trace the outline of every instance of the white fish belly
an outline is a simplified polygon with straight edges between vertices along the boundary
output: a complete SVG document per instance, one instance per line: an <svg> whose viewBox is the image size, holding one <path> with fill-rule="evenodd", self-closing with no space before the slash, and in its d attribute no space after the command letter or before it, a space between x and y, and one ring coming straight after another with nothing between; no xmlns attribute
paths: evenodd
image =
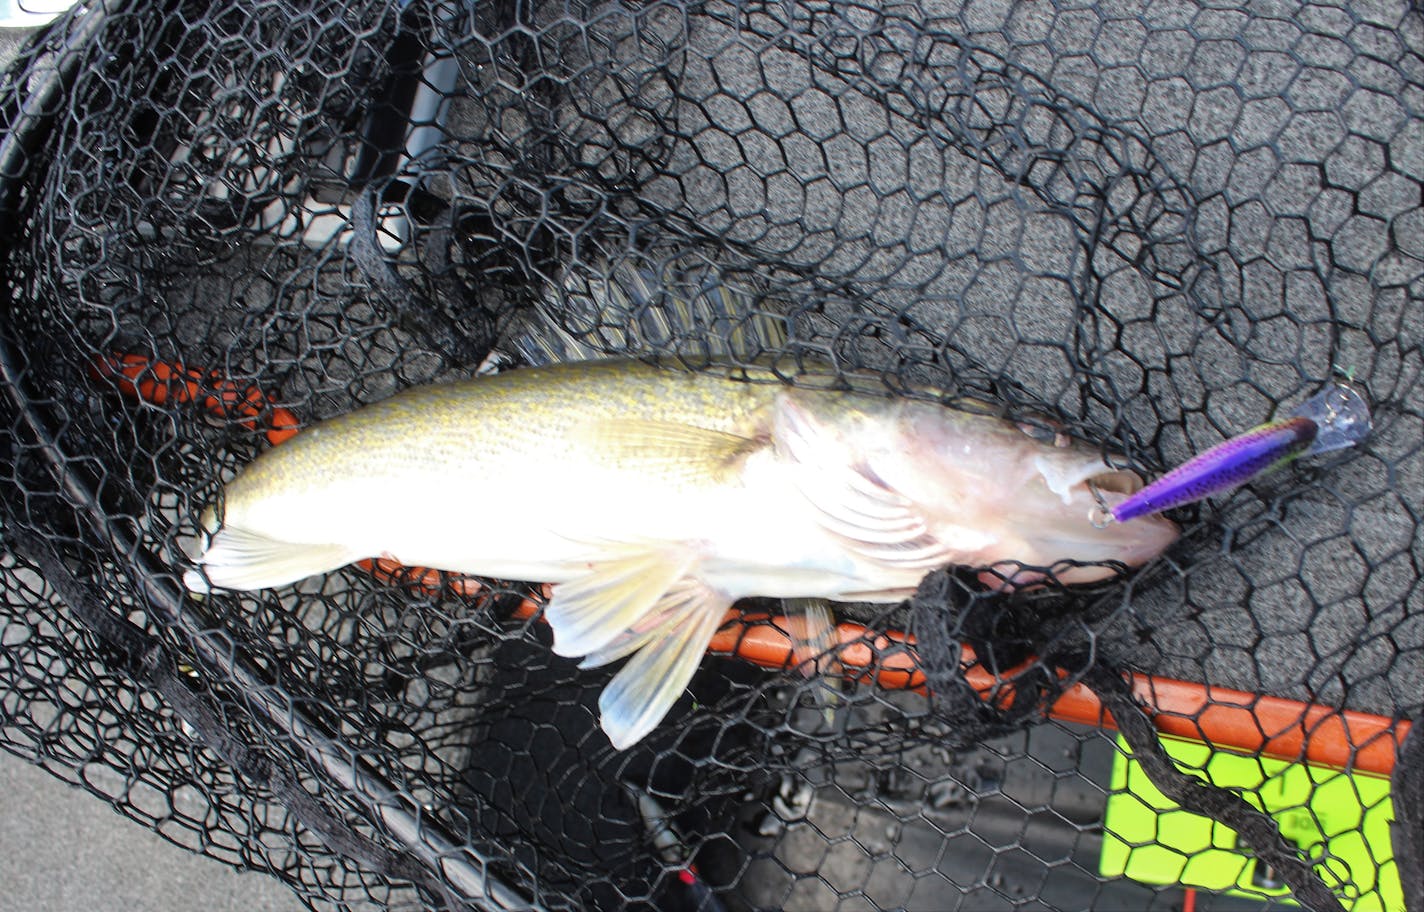
<svg viewBox="0 0 1424 912"><path fill-rule="evenodd" d="M229 504L227 521L279 541L310 544L339 544L364 557L389 557L408 565L513 580L560 583L579 575L600 561L638 549L686 548L697 558L694 574L729 597L836 597L876 590L913 587L917 579L856 557L823 528L783 467L768 452L752 455L746 470L716 485L625 471L547 464L537 456L504 463L442 467L435 471L399 471L380 477L328 479L324 484L262 500Z"/></svg>

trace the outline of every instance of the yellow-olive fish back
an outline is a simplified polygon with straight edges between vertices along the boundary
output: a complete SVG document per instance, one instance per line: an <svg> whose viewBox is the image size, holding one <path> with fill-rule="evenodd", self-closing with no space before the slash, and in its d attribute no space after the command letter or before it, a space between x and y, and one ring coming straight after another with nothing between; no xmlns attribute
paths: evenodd
<svg viewBox="0 0 1424 912"><path fill-rule="evenodd" d="M779 387L771 383L742 381L722 374L665 370L634 361L609 360L551 365L442 384L410 388L387 399L315 425L254 461L226 490L228 503L259 497L284 496L335 477L368 478L374 485L424 468L457 476L523 459L549 463L591 456L573 429L597 421L643 421L682 425L753 438L763 431L766 410Z"/></svg>

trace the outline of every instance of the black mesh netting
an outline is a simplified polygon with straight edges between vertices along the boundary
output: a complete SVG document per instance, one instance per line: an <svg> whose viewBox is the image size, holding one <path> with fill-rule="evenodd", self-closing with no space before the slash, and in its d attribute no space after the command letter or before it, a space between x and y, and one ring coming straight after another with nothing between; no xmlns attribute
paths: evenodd
<svg viewBox="0 0 1424 912"><path fill-rule="evenodd" d="M1359 816L1394 754L1391 727L1424 709L1424 391L1424 116L1424 17L1402 0L1364 4L652 2L107 2L82 6L23 50L3 84L3 511L0 515L0 744L99 794L175 843L283 878L314 908L424 907L667 908L1181 908L1193 883L1197 908L1284 901L1283 882L1309 907L1390 908L1411 868ZM538 333L553 344L703 366L710 357L768 363L789 378L807 363L882 379L887 392L985 404L1031 424L1046 416L1151 475L1298 402L1343 372L1372 403L1375 433L1359 448L1302 463L1177 515L1184 535L1159 561L1107 583L992 595L970 575L936 573L906 606L834 606L864 628L865 674L907 668L901 631L915 632L932 697L869 683L827 694L821 678L760 667L723 647L652 736L621 753L599 731L594 701L610 674L553 656L527 587L357 566L278 590L190 599L179 580L201 508L291 421L306 425L413 385L522 366ZM1213 708L1312 705L1307 743L1335 747L1280 816L1251 811L1266 799L1222 773L1213 792L1157 754L1126 674L1217 688L1157 717L1219 749L1300 759L1306 749L1263 721L1219 729ZM1144 836L1123 817L1122 742L1062 708L1082 684L1101 696L1161 792L1240 831L1178 839L1168 870L1109 863L1120 848L1172 841L1172 816ZM1204 870L1213 846L1240 860L1225 882ZM1341 787L1358 795L1354 820L1325 807ZM1401 813L1399 852L1424 844ZM749 309L729 318L711 304L731 297ZM781 622L747 620L743 639ZM404 493L371 485L372 504Z"/></svg>

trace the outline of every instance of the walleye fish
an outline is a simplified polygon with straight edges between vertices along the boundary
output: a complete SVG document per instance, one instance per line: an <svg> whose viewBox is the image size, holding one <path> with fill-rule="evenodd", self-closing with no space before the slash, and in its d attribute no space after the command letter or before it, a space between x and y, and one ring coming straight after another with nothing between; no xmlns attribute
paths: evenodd
<svg viewBox="0 0 1424 912"><path fill-rule="evenodd" d="M654 728L683 692L731 604L747 596L893 602L909 596L927 572L950 564L988 567L1008 561L1046 567L1060 561L1144 563L1176 540L1177 526L1157 516L1094 527L1100 497L1111 506L1143 486L1137 474L1107 467L1097 449L1067 436L926 401L778 383L740 367L687 374L620 359L522 369L461 382L416 388L311 427L247 465L204 516L205 546L184 579L191 590L278 587L370 556L473 575L555 584L545 612L557 652L592 668L632 655L600 696L601 724L615 747L628 748ZM1072 566L1056 573L1063 583L1089 582L1112 574L1106 566ZM1034 582L1021 574L1005 585Z"/></svg>

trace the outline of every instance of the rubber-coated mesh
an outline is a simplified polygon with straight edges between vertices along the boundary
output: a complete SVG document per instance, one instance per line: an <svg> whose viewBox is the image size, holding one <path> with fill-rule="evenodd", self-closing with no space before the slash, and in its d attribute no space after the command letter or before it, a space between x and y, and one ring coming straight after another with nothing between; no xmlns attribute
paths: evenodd
<svg viewBox="0 0 1424 912"><path fill-rule="evenodd" d="M1229 882L1267 905L1285 901L1263 859L1295 860L1297 898L1327 908L1301 876L1365 909L1399 902L1386 836L1334 816L1324 792L1352 782L1325 764L1276 816L1286 843L1240 847L1228 880L1204 873L1210 839L1134 829L1121 742L1069 704L1131 672L1162 729L1250 755L1305 756L1267 717L1283 700L1319 705L1307 743L1364 779L1388 775L1395 733L1424 709L1424 386L1424 117L1424 19L1406 3L806 3L112 2L81 7L25 49L3 82L3 504L0 567L0 745L90 789L175 843L283 878L314 908L516 907L579 908L1180 908L1193 884L1198 908L1230 908ZM597 726L596 697L609 675L551 655L537 587L354 566L280 590L189 599L180 581L199 513L236 469L290 431L414 385L523 366L526 333L552 322L572 345L698 368L714 357L878 375L889 392L984 404L1029 423L1046 416L1152 476L1347 375L1373 406L1376 430L1362 446L1274 473L1228 496L1175 512L1184 535L1160 561L1108 583L994 596L967 575L935 574L906 606L835 606L864 629L866 680L827 699L822 678L756 666L740 646L712 655L666 722L631 751L615 752ZM749 305L735 322L669 316L722 288ZM1114 849L1156 842L1178 861L1113 867ZM890 687L908 658L933 696ZM681 844L662 852L664 827L646 812L651 795ZM1245 835L1250 821L1219 799L1210 805ZM1168 702L1167 681L1187 682L1185 702ZM746 620L741 643L771 622ZM403 494L371 485L372 503Z"/></svg>

